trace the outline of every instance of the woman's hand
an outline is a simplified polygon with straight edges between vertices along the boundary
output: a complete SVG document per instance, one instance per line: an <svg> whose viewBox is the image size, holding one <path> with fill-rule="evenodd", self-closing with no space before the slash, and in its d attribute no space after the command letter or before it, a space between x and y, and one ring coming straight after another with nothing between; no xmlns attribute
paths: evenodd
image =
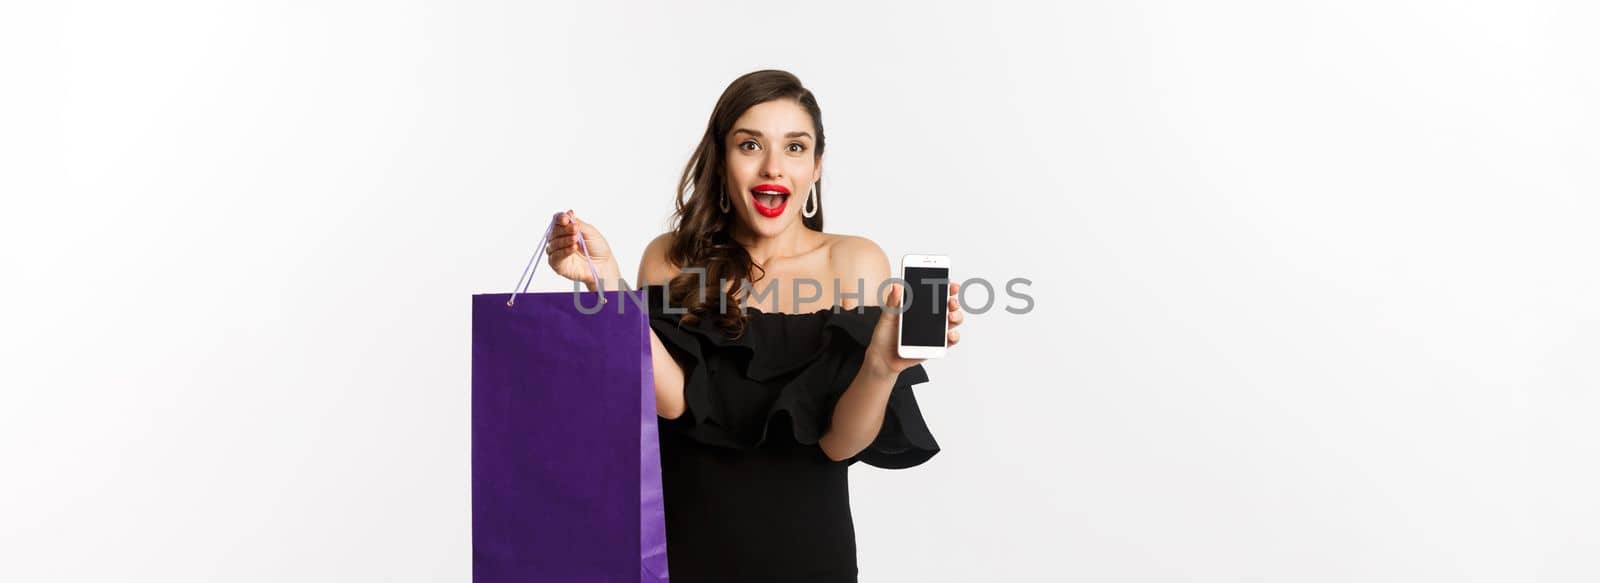
<svg viewBox="0 0 1600 583"><path fill-rule="evenodd" d="M560 215L547 243L546 253L550 267L564 278L586 284L591 291L598 290L598 285L577 239L577 234L581 231L585 246L599 276L606 281L607 289L620 289L620 272L608 243L595 226L578 219L573 211L569 210Z"/></svg>
<svg viewBox="0 0 1600 583"><path fill-rule="evenodd" d="M863 367L868 367L877 374L894 377L904 370L920 363L926 359L908 359L899 356L897 348L900 315L898 313L903 302L903 288L896 283L891 288L872 336ZM947 335L947 346L952 348L960 341L960 333L954 329L964 321L958 298L959 283L952 281L949 285L947 313L948 328Z"/></svg>

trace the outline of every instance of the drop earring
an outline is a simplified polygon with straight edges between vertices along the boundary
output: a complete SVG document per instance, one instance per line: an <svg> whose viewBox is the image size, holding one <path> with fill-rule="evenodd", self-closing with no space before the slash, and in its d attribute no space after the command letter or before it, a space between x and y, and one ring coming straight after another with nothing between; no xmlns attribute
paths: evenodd
<svg viewBox="0 0 1600 583"><path fill-rule="evenodd" d="M719 200L719 208L722 213L728 213L730 210L729 199L725 192Z"/></svg>
<svg viewBox="0 0 1600 583"><path fill-rule="evenodd" d="M820 209L820 203L818 197L817 186L814 182L809 192L808 197L803 208L802 213L805 218L811 218L815 216Z"/></svg>

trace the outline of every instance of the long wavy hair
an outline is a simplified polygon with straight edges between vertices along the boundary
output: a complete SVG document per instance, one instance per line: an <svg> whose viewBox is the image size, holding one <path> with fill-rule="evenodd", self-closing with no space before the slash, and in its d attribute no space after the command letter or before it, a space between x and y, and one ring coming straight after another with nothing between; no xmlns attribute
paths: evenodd
<svg viewBox="0 0 1600 583"><path fill-rule="evenodd" d="M681 272L668 283L668 295L673 305L687 308L681 322L691 326L704 317L716 317L716 324L732 337L742 336L747 318L739 302L744 280L759 281L765 276L765 269L754 263L746 248L732 238L734 214L720 212L719 201L727 189L725 177L727 137L737 119L755 105L781 99L794 100L810 114L815 137L814 159L820 159L826 147L820 108L811 91L805 88L796 76L782 70L762 70L746 74L734 80L725 90L716 104L700 142L684 169L677 194L673 223L673 233L667 259L678 268L705 268L704 278L692 272ZM817 211L813 217L802 217L804 226L819 232L823 231L822 188L817 184Z"/></svg>

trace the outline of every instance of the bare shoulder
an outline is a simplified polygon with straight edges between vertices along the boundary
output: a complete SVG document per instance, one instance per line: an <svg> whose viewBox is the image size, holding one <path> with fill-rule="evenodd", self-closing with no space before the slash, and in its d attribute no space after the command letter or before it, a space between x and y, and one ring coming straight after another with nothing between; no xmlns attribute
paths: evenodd
<svg viewBox="0 0 1600 583"><path fill-rule="evenodd" d="M642 254L639 269L637 284L640 288L651 285L665 285L680 272L678 267L674 266L668 258L668 254L673 238L673 232L667 232L656 237L648 243Z"/></svg>
<svg viewBox="0 0 1600 583"><path fill-rule="evenodd" d="M875 291L890 275L890 265L887 256L880 246L870 239L862 236L834 234L830 246L830 262L832 270L840 282L841 289L853 293L865 292L864 304L870 306L879 305Z"/></svg>

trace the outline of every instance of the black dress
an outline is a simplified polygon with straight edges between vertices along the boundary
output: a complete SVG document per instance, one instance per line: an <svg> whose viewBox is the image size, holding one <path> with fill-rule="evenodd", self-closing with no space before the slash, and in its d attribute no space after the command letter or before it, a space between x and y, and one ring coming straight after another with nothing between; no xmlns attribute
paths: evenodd
<svg viewBox="0 0 1600 583"><path fill-rule="evenodd" d="M857 580L856 548L849 501L848 467L858 461L882 468L909 468L930 459L939 449L921 415L910 386L929 380L920 364L901 372L892 390L881 431L873 443L851 459L832 462L817 444L829 425L835 403L858 372L882 309L872 306L837 312L827 309L807 314L766 313L750 307L744 336L729 339L708 316L692 326L680 325L680 315L664 312L665 286L649 286L650 326L685 372L686 413L674 420L658 418L670 578L675 583L724 582L853 582Z"/></svg>

